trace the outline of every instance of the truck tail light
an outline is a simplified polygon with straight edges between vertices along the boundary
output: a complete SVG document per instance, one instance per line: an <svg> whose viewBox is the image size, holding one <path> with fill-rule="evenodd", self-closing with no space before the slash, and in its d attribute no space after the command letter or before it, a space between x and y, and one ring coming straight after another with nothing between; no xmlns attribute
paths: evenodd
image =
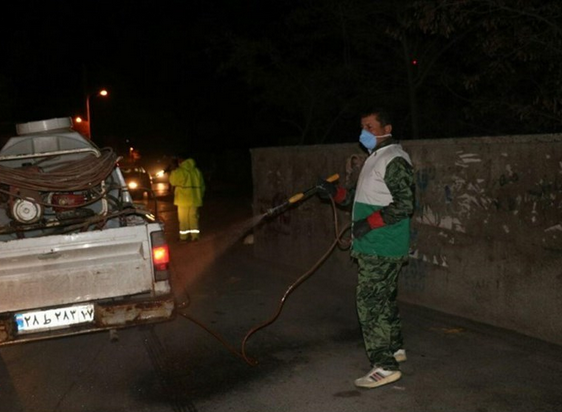
<svg viewBox="0 0 562 412"><path fill-rule="evenodd" d="M154 265L156 270L165 270L168 268L169 260L169 254L168 245L153 248L153 255Z"/></svg>
<svg viewBox="0 0 562 412"><path fill-rule="evenodd" d="M154 269L154 276L156 281L160 281L169 279L169 265L170 259L168 246L165 240L164 233L163 231L157 231L151 233L152 250L152 257Z"/></svg>

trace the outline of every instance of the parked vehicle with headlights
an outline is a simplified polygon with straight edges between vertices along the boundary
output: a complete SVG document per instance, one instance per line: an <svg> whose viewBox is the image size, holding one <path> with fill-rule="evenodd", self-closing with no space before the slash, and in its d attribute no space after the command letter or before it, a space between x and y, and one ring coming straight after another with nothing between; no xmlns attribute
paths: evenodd
<svg viewBox="0 0 562 412"><path fill-rule="evenodd" d="M145 169L145 168L139 165L123 163L119 162L119 166L128 188L130 194L135 198L141 198L144 196L151 196L152 192L152 185L153 181L152 177Z"/></svg>

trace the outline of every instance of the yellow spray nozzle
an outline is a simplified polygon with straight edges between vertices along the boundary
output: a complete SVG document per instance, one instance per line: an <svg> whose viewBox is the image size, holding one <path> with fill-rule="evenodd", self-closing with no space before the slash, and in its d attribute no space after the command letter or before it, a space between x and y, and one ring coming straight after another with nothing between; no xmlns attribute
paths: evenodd
<svg viewBox="0 0 562 412"><path fill-rule="evenodd" d="M296 203L312 195L319 189L315 186L305 191L295 194L282 204L268 210L266 213L267 216L272 216L276 214L284 211L288 206ZM339 174L334 174L324 179L329 182L336 182L339 178Z"/></svg>
<svg viewBox="0 0 562 412"><path fill-rule="evenodd" d="M292 197L288 199L288 203L292 204L295 203L300 200L304 197L304 193L299 193L292 196Z"/></svg>
<svg viewBox="0 0 562 412"><path fill-rule="evenodd" d="M326 181L330 182L334 182L338 180L339 178L339 174L335 173L337 174L334 174L325 179Z"/></svg>

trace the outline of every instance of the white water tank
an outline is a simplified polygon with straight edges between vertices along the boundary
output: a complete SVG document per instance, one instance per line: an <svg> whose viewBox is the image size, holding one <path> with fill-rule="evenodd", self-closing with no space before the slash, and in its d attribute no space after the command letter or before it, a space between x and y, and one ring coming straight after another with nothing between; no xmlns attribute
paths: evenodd
<svg viewBox="0 0 562 412"><path fill-rule="evenodd" d="M46 154L56 154L87 150L91 151L98 152L98 148L94 144L72 128L73 123L71 117L65 118L56 118L19 124L16 125L17 136L11 137L0 151L0 158L4 157Z"/></svg>
<svg viewBox="0 0 562 412"><path fill-rule="evenodd" d="M56 118L19 124L16 125L16 130L18 135L23 135L27 134L38 133L62 129L71 129L73 124L71 117L66 117L64 118Z"/></svg>
<svg viewBox="0 0 562 412"><path fill-rule="evenodd" d="M72 118L56 118L19 124L16 125L17 136L11 137L0 151L0 165L15 168L30 163L25 159L36 158L45 168L50 162L44 163L46 158L54 159L52 163L59 162L63 159L68 160L76 160L87 154L93 154L99 158L100 152L95 144L72 128Z"/></svg>

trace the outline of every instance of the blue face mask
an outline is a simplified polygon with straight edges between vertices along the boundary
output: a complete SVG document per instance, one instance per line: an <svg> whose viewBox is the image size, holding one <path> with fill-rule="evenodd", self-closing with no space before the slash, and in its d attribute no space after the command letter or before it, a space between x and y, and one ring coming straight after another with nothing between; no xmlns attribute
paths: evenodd
<svg viewBox="0 0 562 412"><path fill-rule="evenodd" d="M362 145L368 150L371 151L376 147L377 141L376 136L364 129L363 129L360 135L359 140Z"/></svg>

